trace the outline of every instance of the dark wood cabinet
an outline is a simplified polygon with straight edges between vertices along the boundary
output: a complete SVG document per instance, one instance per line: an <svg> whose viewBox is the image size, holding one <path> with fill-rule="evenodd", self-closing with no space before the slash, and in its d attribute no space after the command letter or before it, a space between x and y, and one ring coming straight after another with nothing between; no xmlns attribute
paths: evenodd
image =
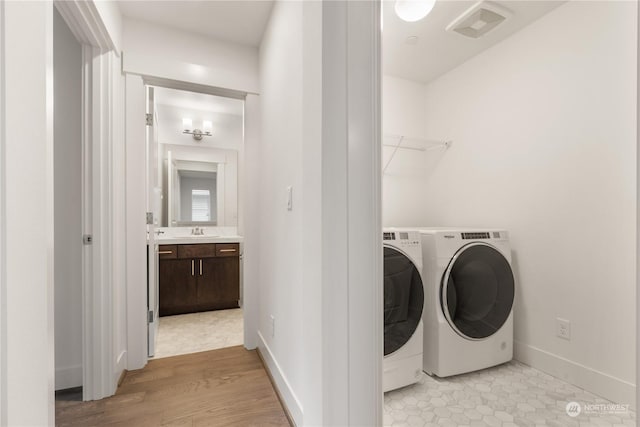
<svg viewBox="0 0 640 427"><path fill-rule="evenodd" d="M159 304L160 316L193 312L197 310L197 282L196 277L192 272L193 260L185 259L161 259L159 262Z"/></svg>
<svg viewBox="0 0 640 427"><path fill-rule="evenodd" d="M197 291L197 296L200 310L212 310L226 308L237 307L239 298L239 261L238 257L221 257L219 258L210 258L202 259L202 274Z"/></svg>
<svg viewBox="0 0 640 427"><path fill-rule="evenodd" d="M234 243L217 244L161 245L159 251L160 256L159 267L159 290L160 316L238 307L239 293L239 243Z"/></svg>

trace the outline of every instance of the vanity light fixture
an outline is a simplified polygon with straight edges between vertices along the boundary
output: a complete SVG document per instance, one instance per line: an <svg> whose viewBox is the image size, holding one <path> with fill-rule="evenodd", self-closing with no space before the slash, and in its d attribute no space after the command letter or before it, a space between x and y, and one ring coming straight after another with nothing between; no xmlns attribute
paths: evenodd
<svg viewBox="0 0 640 427"><path fill-rule="evenodd" d="M207 120L203 120L203 130L197 128L192 130L193 125L192 124L192 120L188 118L183 118L183 134L191 134L195 140L199 141L203 139L204 136L212 136L212 122Z"/></svg>
<svg viewBox="0 0 640 427"><path fill-rule="evenodd" d="M398 17L407 22L415 22L421 20L429 14L435 5L436 0L396 0L394 9Z"/></svg>

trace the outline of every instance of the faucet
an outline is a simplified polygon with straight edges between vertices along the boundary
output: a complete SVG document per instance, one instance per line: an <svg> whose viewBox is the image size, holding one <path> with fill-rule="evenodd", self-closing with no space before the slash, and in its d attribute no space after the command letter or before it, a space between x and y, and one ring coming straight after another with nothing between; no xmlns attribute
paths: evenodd
<svg viewBox="0 0 640 427"><path fill-rule="evenodd" d="M192 235L204 235L204 228L198 227L194 227L191 232Z"/></svg>

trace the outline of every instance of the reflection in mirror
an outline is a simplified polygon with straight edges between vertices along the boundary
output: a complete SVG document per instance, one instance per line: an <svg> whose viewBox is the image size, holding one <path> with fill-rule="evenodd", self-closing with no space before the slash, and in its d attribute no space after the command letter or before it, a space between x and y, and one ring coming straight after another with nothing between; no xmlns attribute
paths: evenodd
<svg viewBox="0 0 640 427"><path fill-rule="evenodd" d="M217 164L204 162L176 162L177 168L176 168L178 184L176 187L180 195L179 200L175 199L174 209L175 213L175 217L178 224L189 223L195 223L205 225L217 225L217 193L216 189L217 173Z"/></svg>
<svg viewBox="0 0 640 427"><path fill-rule="evenodd" d="M237 226L237 151L200 147L194 152L187 148L167 145L163 170L163 205L162 226ZM209 161L192 160L194 159L205 159Z"/></svg>
<svg viewBox="0 0 640 427"><path fill-rule="evenodd" d="M156 131L155 142L157 146L157 172L154 184L157 190L157 200L154 215L158 220L157 225L164 227L186 227L201 226L238 227L238 152L243 142L243 118L244 102L240 100L156 87L154 92ZM190 122L188 128L208 129L209 133L201 138L196 138L190 133L185 133L185 121Z"/></svg>

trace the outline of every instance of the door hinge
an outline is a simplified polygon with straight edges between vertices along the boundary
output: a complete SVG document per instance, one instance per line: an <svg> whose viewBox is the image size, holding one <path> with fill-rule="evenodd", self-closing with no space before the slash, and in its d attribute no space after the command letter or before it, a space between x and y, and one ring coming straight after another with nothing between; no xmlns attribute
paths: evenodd
<svg viewBox="0 0 640 427"><path fill-rule="evenodd" d="M148 113L145 115L146 119L146 125L149 126L153 126L153 115Z"/></svg>
<svg viewBox="0 0 640 427"><path fill-rule="evenodd" d="M148 323L153 323L154 319L154 312L152 311L148 311Z"/></svg>
<svg viewBox="0 0 640 427"><path fill-rule="evenodd" d="M149 225L153 224L154 223L153 212L147 212L146 215L146 224Z"/></svg>

